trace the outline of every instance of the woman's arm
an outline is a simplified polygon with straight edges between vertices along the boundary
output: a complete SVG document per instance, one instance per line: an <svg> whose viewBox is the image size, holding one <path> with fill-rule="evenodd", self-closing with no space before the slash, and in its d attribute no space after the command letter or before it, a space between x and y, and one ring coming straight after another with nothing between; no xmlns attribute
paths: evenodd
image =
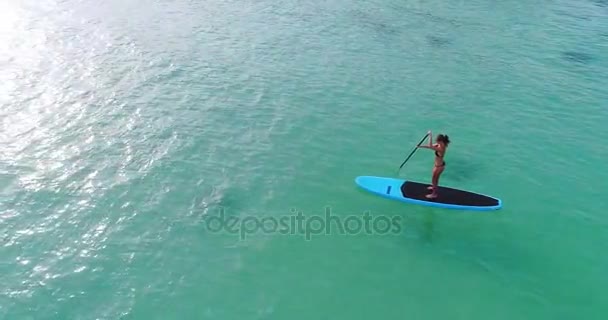
<svg viewBox="0 0 608 320"><path fill-rule="evenodd" d="M431 149L437 151L438 149L437 145L433 145L432 134L432 133L429 129L428 133L429 141L428 145L421 145L417 147L419 148L424 148Z"/></svg>
<svg viewBox="0 0 608 320"><path fill-rule="evenodd" d="M417 148L422 148L431 149L437 151L441 149L437 146L439 145L428 145L430 146L424 145L419 145L421 146L417 146Z"/></svg>

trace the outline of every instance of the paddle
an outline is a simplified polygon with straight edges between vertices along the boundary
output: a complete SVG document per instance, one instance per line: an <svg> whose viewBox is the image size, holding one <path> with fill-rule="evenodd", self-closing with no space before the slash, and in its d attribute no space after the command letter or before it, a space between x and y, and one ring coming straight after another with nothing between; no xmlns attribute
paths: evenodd
<svg viewBox="0 0 608 320"><path fill-rule="evenodd" d="M420 146L428 136L429 134L427 133L418 144L414 149L404 161L399 168L399 172L401 169L405 164L412 156L416 151L418 148L418 146Z"/></svg>

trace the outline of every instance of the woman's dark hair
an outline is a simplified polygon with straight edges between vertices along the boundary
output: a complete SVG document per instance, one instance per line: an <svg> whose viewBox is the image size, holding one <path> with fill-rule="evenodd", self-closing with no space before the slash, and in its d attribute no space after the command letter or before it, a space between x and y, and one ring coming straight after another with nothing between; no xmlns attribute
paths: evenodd
<svg viewBox="0 0 608 320"><path fill-rule="evenodd" d="M450 143L449 136L445 134L439 134L437 137L437 141L445 143L447 146Z"/></svg>

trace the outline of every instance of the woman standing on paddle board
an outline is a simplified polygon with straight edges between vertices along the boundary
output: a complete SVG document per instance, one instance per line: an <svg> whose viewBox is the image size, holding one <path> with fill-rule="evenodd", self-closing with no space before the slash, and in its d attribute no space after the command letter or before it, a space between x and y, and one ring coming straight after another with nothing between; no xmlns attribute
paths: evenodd
<svg viewBox="0 0 608 320"><path fill-rule="evenodd" d="M435 151L435 161L433 170L432 175L432 185L427 188L433 192L425 197L430 198L437 198L437 190L439 179L441 174L444 170L446 164L443 159L447 150L447 148L450 142L448 135L440 134L437 136L435 145L432 142L432 132L428 130L429 142L428 146L424 145L417 146L420 148L426 148L431 149Z"/></svg>

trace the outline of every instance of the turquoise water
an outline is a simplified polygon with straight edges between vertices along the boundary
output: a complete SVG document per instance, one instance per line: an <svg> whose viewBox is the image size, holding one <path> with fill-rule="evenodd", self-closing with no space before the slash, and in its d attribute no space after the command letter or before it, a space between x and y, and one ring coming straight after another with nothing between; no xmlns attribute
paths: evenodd
<svg viewBox="0 0 608 320"><path fill-rule="evenodd" d="M606 188L608 93L608 4L604 1L343 1L60 1L6 0L0 3L0 249L0 319L604 319L608 311L607 284L608 203L602 193ZM398 173L399 165L428 129L449 134L452 142L441 184L497 196L504 201L504 210L490 213L449 211L388 201L356 189L354 178L360 175L394 176L427 182L432 168L432 153L421 149ZM219 214L226 222L218 227Z"/></svg>

